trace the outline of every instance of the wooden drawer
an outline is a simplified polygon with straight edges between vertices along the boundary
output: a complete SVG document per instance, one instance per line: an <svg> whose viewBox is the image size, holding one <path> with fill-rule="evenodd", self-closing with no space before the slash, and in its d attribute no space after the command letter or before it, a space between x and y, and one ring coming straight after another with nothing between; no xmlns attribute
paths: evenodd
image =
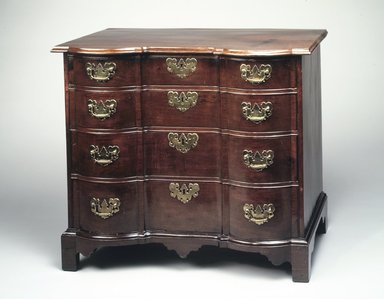
<svg viewBox="0 0 384 299"><path fill-rule="evenodd" d="M289 131L296 130L297 126L296 121L296 115L297 111L296 106L296 95L265 95L265 96L249 94L243 94L223 93L221 95L223 110L225 114L223 121L223 127L233 130L239 130L255 132L266 132Z"/></svg>
<svg viewBox="0 0 384 299"><path fill-rule="evenodd" d="M254 183L264 183L297 181L296 148L296 142L297 136L258 137L249 137L228 135L228 178L231 180ZM272 150L273 154L272 160L270 155ZM244 151L248 151L247 155Z"/></svg>
<svg viewBox="0 0 384 299"><path fill-rule="evenodd" d="M216 56L206 56L189 54L181 55L172 54L166 55L149 55L143 56L142 64L143 68L142 85L195 85L218 86L218 73L217 64L218 60ZM174 59L174 60L166 62L168 58Z"/></svg>
<svg viewBox="0 0 384 299"><path fill-rule="evenodd" d="M78 55L70 57L69 74L69 83L82 86L92 86L104 88L107 87L132 86L136 86L140 85L140 55L90 56L86 55Z"/></svg>
<svg viewBox="0 0 384 299"><path fill-rule="evenodd" d="M115 92L75 90L71 89L69 94L72 110L70 123L72 128L87 128L110 129L119 129L136 127L141 125L137 123L138 118L136 113L137 109L136 109L140 104L140 93L137 91L115 91Z"/></svg>
<svg viewBox="0 0 384 299"><path fill-rule="evenodd" d="M273 188L249 188L229 186L229 217L230 237L242 241L250 241L284 240L291 238L292 216L291 208L292 204L292 200L296 200L297 194L297 187Z"/></svg>
<svg viewBox="0 0 384 299"><path fill-rule="evenodd" d="M168 89L164 90L150 90L142 92L143 114L143 126L174 126L197 127L211 127L218 128L220 125L220 104L218 96L218 92L210 91L204 91L193 89Z"/></svg>
<svg viewBox="0 0 384 299"><path fill-rule="evenodd" d="M102 235L108 235L124 233L128 234L139 230L139 219L138 182L120 183L96 183L74 180L74 194L75 206L79 206L79 226L81 230Z"/></svg>
<svg viewBox="0 0 384 299"><path fill-rule="evenodd" d="M146 220L146 230L152 231L172 233L182 233L186 232L197 233L221 233L221 183L194 181L195 180L185 181L181 181L177 179L168 181L157 181L151 180L146 183L146 197L147 201Z"/></svg>
<svg viewBox="0 0 384 299"><path fill-rule="evenodd" d="M220 133L194 130L190 131L169 130L171 131L147 131L144 135L144 158L146 162L146 166L145 171L146 175L161 175L184 176L193 176L220 177L220 171L221 156L220 147ZM171 147L169 138L172 139L174 138L182 142L183 138L186 138L189 145L192 145L187 152L181 152L182 148L177 149L178 146ZM197 134L198 138L197 142L192 142L197 140L194 134ZM171 135L175 133L178 135Z"/></svg>
<svg viewBox="0 0 384 299"><path fill-rule="evenodd" d="M88 133L78 132L73 132L71 137L72 141L72 172L86 176L97 177L129 177L138 175L143 172L139 168L141 161L141 154L138 148L142 142L141 132L131 132L115 134Z"/></svg>
<svg viewBox="0 0 384 299"><path fill-rule="evenodd" d="M225 57L225 58L220 59L220 83L222 87L242 88L251 89L275 89L296 87L296 58L265 58L249 59ZM242 78L241 65L249 66L250 70L254 70L253 75L249 72L245 71L243 75L247 78ZM257 68L260 72L260 76L255 75ZM261 82L259 83L251 83L253 77L254 78L253 82ZM271 67L267 67L268 64Z"/></svg>

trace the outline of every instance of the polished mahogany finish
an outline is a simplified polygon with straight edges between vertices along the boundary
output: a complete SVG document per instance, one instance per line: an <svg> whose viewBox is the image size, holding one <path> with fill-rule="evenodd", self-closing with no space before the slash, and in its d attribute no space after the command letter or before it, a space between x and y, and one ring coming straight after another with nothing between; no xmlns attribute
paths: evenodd
<svg viewBox="0 0 384 299"><path fill-rule="evenodd" d="M309 281L311 258L316 232L326 233L327 197L322 189L320 42L327 34L326 30L224 29L107 29L55 47L52 52L64 52L68 169L68 229L62 236L62 266L64 270L78 270L79 254L88 255L99 247L154 243L161 243L183 257L205 245L210 245L263 254L275 265L288 261L292 266L293 281ZM243 73L248 64L251 72ZM260 76L253 81L249 76Z"/></svg>

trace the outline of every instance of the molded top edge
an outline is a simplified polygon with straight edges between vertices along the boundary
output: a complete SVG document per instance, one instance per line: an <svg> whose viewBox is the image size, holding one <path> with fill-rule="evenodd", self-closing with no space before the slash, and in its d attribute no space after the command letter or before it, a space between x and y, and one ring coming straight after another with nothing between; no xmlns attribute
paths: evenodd
<svg viewBox="0 0 384 299"><path fill-rule="evenodd" d="M64 52L101 55L139 53L194 53L241 56L267 56L290 55L300 55L311 54L327 34L327 30L287 29L168 29L137 29L111 28L88 35L56 46L50 51L62 53Z"/></svg>

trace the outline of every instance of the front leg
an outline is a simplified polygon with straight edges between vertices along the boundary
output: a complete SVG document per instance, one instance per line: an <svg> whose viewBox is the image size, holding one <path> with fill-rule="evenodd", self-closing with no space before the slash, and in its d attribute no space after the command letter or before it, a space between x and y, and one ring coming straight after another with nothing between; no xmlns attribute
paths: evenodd
<svg viewBox="0 0 384 299"><path fill-rule="evenodd" d="M66 271L76 271L78 270L79 262L79 253L77 252L76 239L76 233L67 230L67 231L62 234L61 238L62 260L62 269Z"/></svg>

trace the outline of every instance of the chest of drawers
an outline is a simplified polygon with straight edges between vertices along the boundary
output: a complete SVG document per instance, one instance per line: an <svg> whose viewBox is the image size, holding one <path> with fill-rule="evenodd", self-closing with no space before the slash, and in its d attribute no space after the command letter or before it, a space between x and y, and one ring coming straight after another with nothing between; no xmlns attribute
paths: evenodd
<svg viewBox="0 0 384 299"><path fill-rule="evenodd" d="M293 281L308 281L316 232L326 232L326 197L322 189L320 42L327 35L325 30L179 29L108 29L56 46L52 52L64 52L64 60L68 177L68 229L62 234L62 266L64 270L78 270L79 254L88 255L100 247L150 243L160 243L184 257L204 244L263 254L274 264L291 263Z"/></svg>

